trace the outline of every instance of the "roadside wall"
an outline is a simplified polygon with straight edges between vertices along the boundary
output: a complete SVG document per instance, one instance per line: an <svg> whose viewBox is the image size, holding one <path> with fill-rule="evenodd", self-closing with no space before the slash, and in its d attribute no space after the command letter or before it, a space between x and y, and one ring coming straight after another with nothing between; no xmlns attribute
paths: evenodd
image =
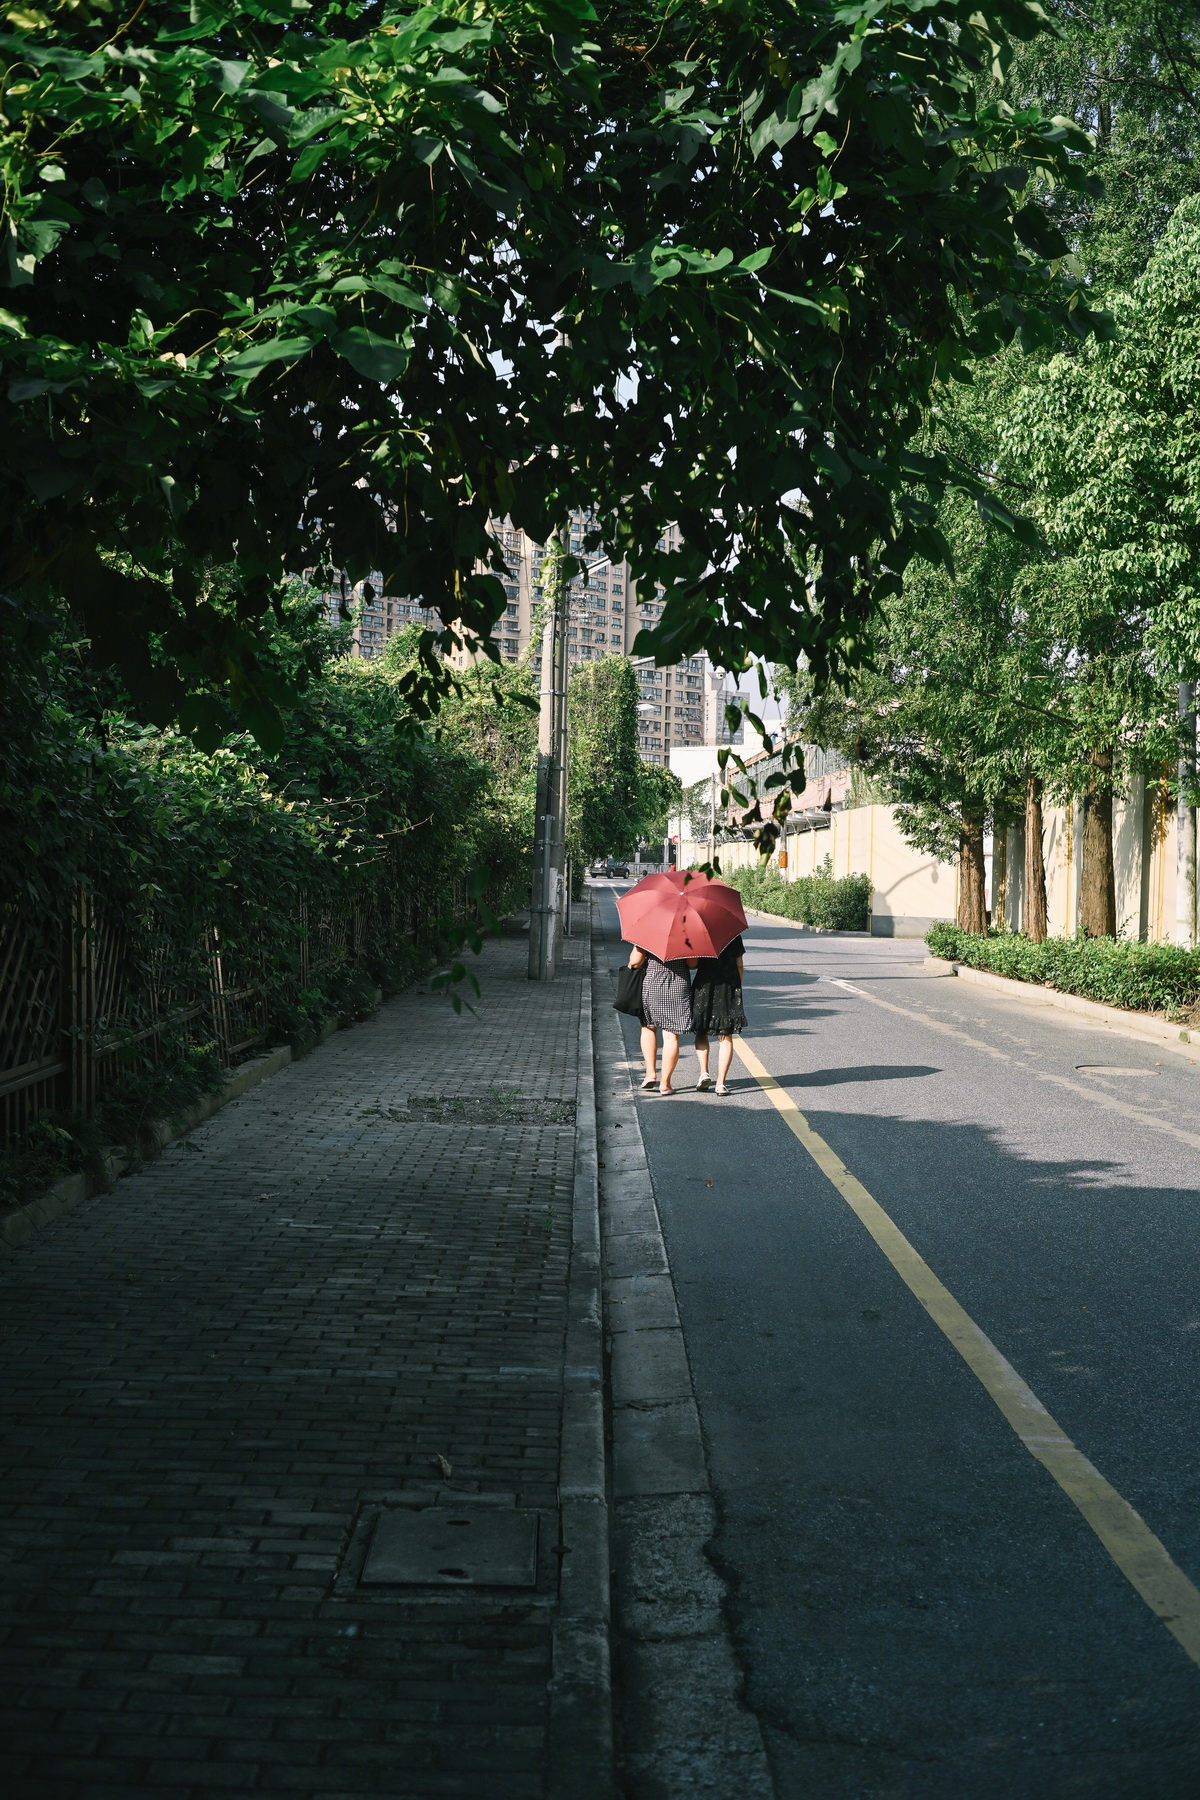
<svg viewBox="0 0 1200 1800"><path fill-rule="evenodd" d="M956 910L956 868L914 851L900 835L891 806L871 805L830 814L830 829L786 834L780 847L788 862L778 870L786 881L815 873L829 856L835 878L860 872L872 881L871 926L872 935L920 938L934 921L954 918ZM755 866L759 858L752 842L743 840L719 845L718 858L723 870ZM685 840L679 844L680 867L708 859L706 842Z"/></svg>
<svg viewBox="0 0 1200 1800"><path fill-rule="evenodd" d="M785 881L813 874L829 856L835 877L864 872L872 881L871 932L877 936L921 937L934 921L955 919L957 908L957 868L915 851L901 835L891 806L870 805L830 814L830 829L787 833L779 846L787 864L776 866ZM1175 811L1160 784L1133 777L1125 797L1114 802L1114 847L1118 934L1153 941L1173 941L1175 932ZM1078 801L1070 806L1046 806L1043 817L1048 919L1050 934L1073 936L1078 929L1083 809ZM988 853L988 902L994 914L1002 914L1010 930L1024 928L1024 827L1013 827ZM723 869L755 866L759 860L752 841L739 840L718 845L718 859ZM678 847L679 867L708 860L706 841L682 839Z"/></svg>
<svg viewBox="0 0 1200 1800"><path fill-rule="evenodd" d="M1118 935L1152 941L1173 941L1176 927L1176 819L1174 805L1160 784L1137 775L1130 778L1127 794L1114 800L1114 854ZM1052 935L1075 935L1079 921L1082 827L1082 805L1077 801L1071 805L1044 808L1043 850L1046 868L1048 926ZM995 898L1010 929L1023 929L1025 918L1024 868L1025 838L1023 826L1011 828L1006 835L1004 892L1001 896L997 878Z"/></svg>

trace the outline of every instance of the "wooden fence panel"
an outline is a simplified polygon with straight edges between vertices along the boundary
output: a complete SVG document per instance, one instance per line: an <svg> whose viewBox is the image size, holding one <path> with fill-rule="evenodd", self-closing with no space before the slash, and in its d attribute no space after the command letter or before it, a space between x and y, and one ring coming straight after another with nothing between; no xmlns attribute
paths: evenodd
<svg viewBox="0 0 1200 1800"><path fill-rule="evenodd" d="M0 1137L11 1138L26 1130L36 1117L62 1103L71 1072L65 1024L64 947L56 920L29 923L7 908L0 916Z"/></svg>
<svg viewBox="0 0 1200 1800"><path fill-rule="evenodd" d="M431 934L435 922L468 916L471 907L462 878L435 894L407 879L402 859L389 854L353 894L284 896L294 911L296 952L293 966L281 976L276 955L264 941L223 939L212 926L191 949L165 937L139 937L136 947L105 910L102 896L80 889L68 901L66 919L27 920L13 908L0 911L0 1143L19 1139L43 1114L73 1112L89 1116L130 1073L143 1074L186 1045L212 1044L225 1067L234 1065L265 1043L282 997L378 961Z"/></svg>

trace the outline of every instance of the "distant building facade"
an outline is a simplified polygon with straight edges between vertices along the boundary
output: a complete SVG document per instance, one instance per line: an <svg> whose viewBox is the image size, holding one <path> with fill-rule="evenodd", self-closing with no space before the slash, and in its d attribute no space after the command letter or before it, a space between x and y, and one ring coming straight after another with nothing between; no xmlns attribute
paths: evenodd
<svg viewBox="0 0 1200 1800"><path fill-rule="evenodd" d="M665 595L660 585L653 600L641 605L628 562L586 552L584 539L593 521L590 512L576 508L569 519L568 550L586 562L586 570L571 581L567 639L569 668L610 655L632 655L632 643L643 625L652 625L661 617ZM706 658L698 656L658 669L648 657L634 659L639 689L639 750L644 759L666 765L674 746L703 742L714 674ZM510 662L527 656L534 673L541 673L542 577L545 547L505 519L493 527L505 558L505 613L493 632L503 657ZM670 551L678 546L677 527L670 526L659 545Z"/></svg>
<svg viewBox="0 0 1200 1800"><path fill-rule="evenodd" d="M404 597L385 596L380 592L383 579L379 572L373 572L370 577L355 584L347 584L344 593L326 593L322 598L330 626L344 625L343 606L351 619L350 645L352 654L370 660L381 655L391 637L413 622L427 628L441 629L441 617L417 601ZM370 600L365 597L368 582L375 596Z"/></svg>
<svg viewBox="0 0 1200 1800"><path fill-rule="evenodd" d="M583 541L592 517L578 509L571 515L568 546L572 554L587 558L587 572L571 581L567 655L571 668L608 655L628 655L639 629L660 619L665 596L660 586L651 602L640 605L628 562L587 556ZM672 748L728 739L723 713L726 684L704 656L696 656L660 670L647 658L634 659L639 688L639 750L646 760L668 765ZM492 632L502 657L510 663L526 656L534 672L540 674L543 547L505 519L492 527L504 555L505 611ZM381 595L382 576L369 577L376 596L368 602L363 582L346 589L345 600L353 619L352 652L369 660L381 654L390 638L412 622L438 630L443 621L414 599ZM325 597L331 624L340 622L343 596L333 593ZM673 525L661 539L662 548L675 549L679 538ZM450 658L461 665L473 659L461 651Z"/></svg>

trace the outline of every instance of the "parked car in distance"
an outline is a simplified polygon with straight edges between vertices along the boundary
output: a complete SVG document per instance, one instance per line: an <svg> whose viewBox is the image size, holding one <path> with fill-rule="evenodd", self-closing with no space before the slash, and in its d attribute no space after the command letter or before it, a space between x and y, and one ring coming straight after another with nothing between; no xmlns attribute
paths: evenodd
<svg viewBox="0 0 1200 1800"><path fill-rule="evenodd" d="M592 876L602 876L620 878L626 878L629 874L629 866L610 857L597 859L590 867L589 872Z"/></svg>

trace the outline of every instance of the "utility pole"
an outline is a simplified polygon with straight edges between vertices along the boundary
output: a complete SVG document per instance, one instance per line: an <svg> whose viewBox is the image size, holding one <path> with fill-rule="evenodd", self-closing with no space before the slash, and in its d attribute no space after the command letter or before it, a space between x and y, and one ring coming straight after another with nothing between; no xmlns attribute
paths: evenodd
<svg viewBox="0 0 1200 1800"><path fill-rule="evenodd" d="M553 777L555 782L552 791L554 829L552 848L557 876L554 897L557 910L558 934L556 945L570 933L570 872L568 864L567 834L569 761L568 689L569 682L568 629L570 610L569 584L564 574L569 538L564 530L556 589L555 701Z"/></svg>
<svg viewBox="0 0 1200 1800"><path fill-rule="evenodd" d="M540 981L553 980L557 966L564 881L567 766L567 614L568 586L565 576L567 545L564 533L556 532L548 545L544 571L549 574L549 603L542 634L535 835L530 915L531 921L528 979Z"/></svg>
<svg viewBox="0 0 1200 1800"><path fill-rule="evenodd" d="M708 861L710 868L715 864L716 856L716 826L715 822L716 804L716 771L710 771L709 782L709 823L708 846Z"/></svg>
<svg viewBox="0 0 1200 1800"><path fill-rule="evenodd" d="M552 534L544 566L551 598L542 637L536 813L528 977L532 980L553 980L562 937L571 935L570 873L567 855L569 748L568 710L570 589L567 567L570 537L569 527ZM583 568L584 585L594 570L607 565L606 556Z"/></svg>
<svg viewBox="0 0 1200 1800"><path fill-rule="evenodd" d="M1196 943L1197 909L1197 820L1194 796L1197 769L1196 738L1197 721L1195 684L1181 681L1178 686L1178 714L1180 733L1176 827L1176 922L1175 935L1177 944L1190 948Z"/></svg>

